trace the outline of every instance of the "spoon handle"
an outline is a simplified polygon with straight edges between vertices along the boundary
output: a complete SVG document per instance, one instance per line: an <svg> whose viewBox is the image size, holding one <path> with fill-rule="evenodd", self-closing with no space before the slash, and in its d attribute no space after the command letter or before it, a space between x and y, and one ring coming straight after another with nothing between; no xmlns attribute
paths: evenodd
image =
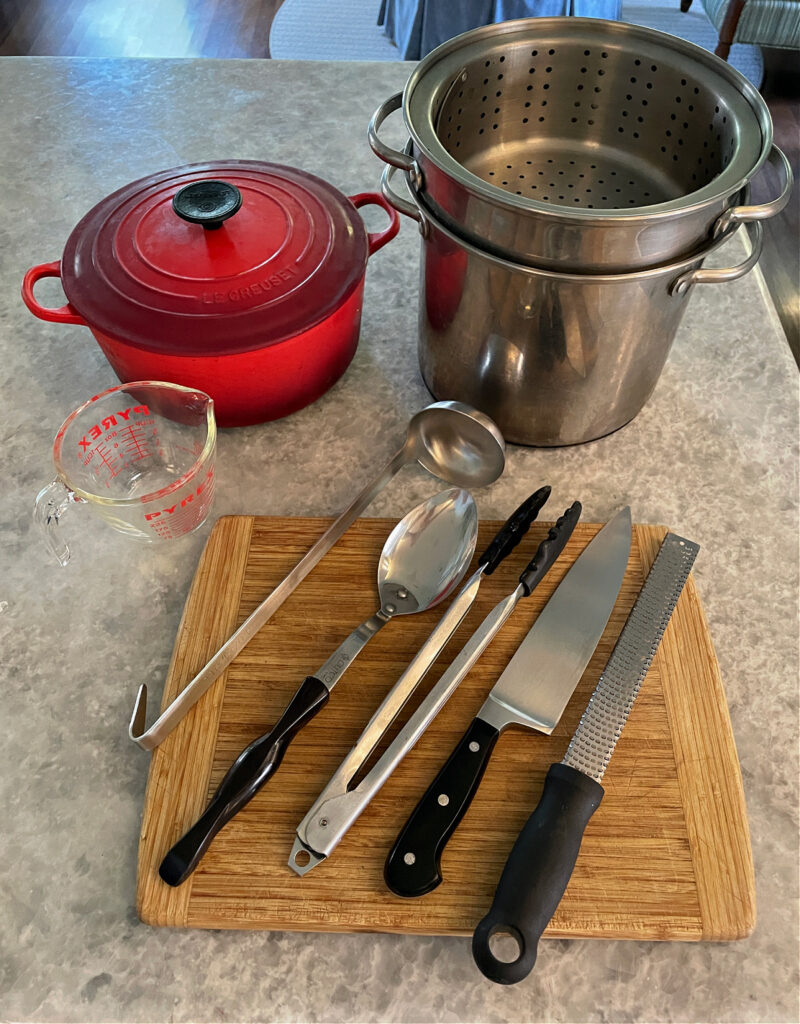
<svg viewBox="0 0 800 1024"><path fill-rule="evenodd" d="M404 447L399 450L382 471L354 500L339 516L286 576L220 648L149 728L145 730L147 699L147 689L145 685L140 686L129 727L129 737L145 750L153 749L168 735L252 638L304 579L406 462L414 458Z"/></svg>
<svg viewBox="0 0 800 1024"><path fill-rule="evenodd" d="M329 696L329 688L320 680L310 675L304 681L271 731L257 738L241 752L222 780L207 809L189 830L167 853L159 868L160 877L170 886L177 886L184 882L196 867L218 832L240 809L244 807L276 771L290 742L299 730L325 706Z"/></svg>
<svg viewBox="0 0 800 1024"><path fill-rule="evenodd" d="M322 681L329 691L332 689L369 640L390 620L392 612L382 608L356 628L339 646L320 668L316 674L317 678Z"/></svg>

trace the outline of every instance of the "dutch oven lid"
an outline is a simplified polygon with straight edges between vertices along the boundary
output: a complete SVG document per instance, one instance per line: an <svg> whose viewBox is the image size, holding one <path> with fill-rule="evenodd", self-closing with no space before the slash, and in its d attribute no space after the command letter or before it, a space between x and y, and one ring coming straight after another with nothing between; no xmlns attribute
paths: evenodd
<svg viewBox="0 0 800 1024"><path fill-rule="evenodd" d="M353 204L330 184L297 168L255 161L231 161L188 165L163 171L131 183L102 200L78 222L67 242L61 262L61 279L69 302L93 328L149 351L172 354L221 355L261 348L301 333L323 321L347 300L364 275L368 253L367 231Z"/></svg>

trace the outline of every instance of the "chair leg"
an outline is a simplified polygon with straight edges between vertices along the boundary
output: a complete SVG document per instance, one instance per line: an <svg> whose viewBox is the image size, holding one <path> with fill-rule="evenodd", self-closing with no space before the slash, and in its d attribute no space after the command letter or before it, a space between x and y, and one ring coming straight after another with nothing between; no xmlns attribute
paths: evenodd
<svg viewBox="0 0 800 1024"><path fill-rule="evenodd" d="M692 0L681 0L680 5L680 10L683 12L687 12L691 6Z"/></svg>
<svg viewBox="0 0 800 1024"><path fill-rule="evenodd" d="M727 60L742 11L745 5L746 0L730 0L720 30L719 41L714 53L723 59Z"/></svg>

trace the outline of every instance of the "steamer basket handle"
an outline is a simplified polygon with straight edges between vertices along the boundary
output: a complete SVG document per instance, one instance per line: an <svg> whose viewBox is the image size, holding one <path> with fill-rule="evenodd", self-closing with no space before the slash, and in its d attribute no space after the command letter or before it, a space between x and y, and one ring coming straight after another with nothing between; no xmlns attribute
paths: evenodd
<svg viewBox="0 0 800 1024"><path fill-rule="evenodd" d="M392 113L402 106L403 92L398 92L382 103L372 116L368 128L368 137L370 146L375 154L386 163L392 166L408 172L412 175L416 187L421 189L423 180L422 174L414 158L404 152L394 150L381 141L377 133L384 120Z"/></svg>
<svg viewBox="0 0 800 1024"><path fill-rule="evenodd" d="M773 165L778 175L783 181L783 189L777 198L766 204L734 207L730 208L723 213L714 225L713 237L717 238L722 234L733 224L768 219L782 211L787 204L792 190L793 176L790 164L786 156L778 146L773 145L767 158L769 163Z"/></svg>
<svg viewBox="0 0 800 1024"><path fill-rule="evenodd" d="M671 295L684 295L694 284L717 283L735 280L745 275L753 268L760 258L763 242L763 227L757 220L747 225L747 230L750 237L751 251L746 260L734 267L721 269L697 269L686 272L675 280L669 290Z"/></svg>

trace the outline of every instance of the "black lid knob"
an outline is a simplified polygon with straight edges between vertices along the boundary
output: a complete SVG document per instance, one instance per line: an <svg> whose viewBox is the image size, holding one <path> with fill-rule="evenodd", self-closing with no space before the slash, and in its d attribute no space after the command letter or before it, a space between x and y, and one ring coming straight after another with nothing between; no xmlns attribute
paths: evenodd
<svg viewBox="0 0 800 1024"><path fill-rule="evenodd" d="M219 228L226 219L234 215L241 208L242 198L239 188L227 182L216 180L202 180L186 185L177 192L173 198L172 205L176 214L186 221L201 224L206 231Z"/></svg>

